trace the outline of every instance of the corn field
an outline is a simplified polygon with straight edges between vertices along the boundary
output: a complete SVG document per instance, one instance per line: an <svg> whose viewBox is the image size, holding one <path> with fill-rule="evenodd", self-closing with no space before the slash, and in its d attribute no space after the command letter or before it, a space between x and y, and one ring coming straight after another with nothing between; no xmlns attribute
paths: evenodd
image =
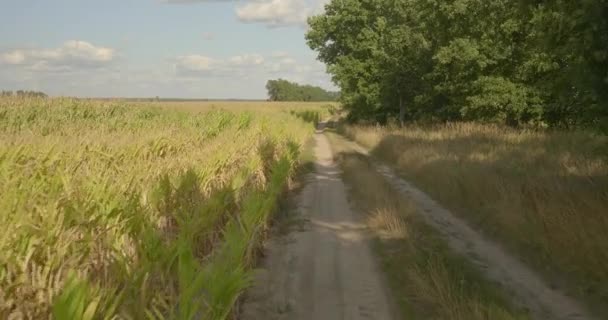
<svg viewBox="0 0 608 320"><path fill-rule="evenodd" d="M313 127L288 109L266 112L211 110L188 112L115 102L99 102L62 99L30 99L0 98L0 319L223 319L228 318L239 295L250 282L250 271L256 249L267 228L267 221L297 164L300 147L311 135Z"/></svg>

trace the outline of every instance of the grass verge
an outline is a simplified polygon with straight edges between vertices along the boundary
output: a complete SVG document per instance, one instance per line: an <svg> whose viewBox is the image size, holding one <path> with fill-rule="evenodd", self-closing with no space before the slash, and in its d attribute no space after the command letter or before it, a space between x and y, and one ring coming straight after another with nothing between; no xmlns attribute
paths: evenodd
<svg viewBox="0 0 608 320"><path fill-rule="evenodd" d="M394 167L398 173L476 227L503 244L512 252L537 269L551 283L586 301L599 314L608 314L608 218L606 214L608 206L608 137L587 132L525 131L487 125L466 123L424 127L413 125L403 128L389 128L346 126L342 128L344 134L372 151L373 156Z"/></svg>
<svg viewBox="0 0 608 320"><path fill-rule="evenodd" d="M379 256L393 295L401 310L403 318L412 319L460 319L464 320L487 319L528 319L527 314L514 308L506 298L500 288L482 278L479 271L464 258L452 253L442 239L415 214L416 209L410 201L394 191L374 169L366 157L353 151L348 141L332 133L328 133L335 156L343 171L343 178L348 185L351 198L358 209L365 214L369 225L378 237L373 247Z"/></svg>

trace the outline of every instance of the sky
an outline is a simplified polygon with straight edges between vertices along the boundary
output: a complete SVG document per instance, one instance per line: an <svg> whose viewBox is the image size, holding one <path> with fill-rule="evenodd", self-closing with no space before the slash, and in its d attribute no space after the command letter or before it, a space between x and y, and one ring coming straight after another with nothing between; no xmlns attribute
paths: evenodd
<svg viewBox="0 0 608 320"><path fill-rule="evenodd" d="M302 83L317 85L327 89L335 89L325 71L325 66L316 60L316 54L307 47L304 37L307 17L322 12L323 0L37 0L0 0L0 90L33 90L42 91L52 96L105 97L144 97L265 99L266 95L265 85L267 80L281 78Z"/></svg>

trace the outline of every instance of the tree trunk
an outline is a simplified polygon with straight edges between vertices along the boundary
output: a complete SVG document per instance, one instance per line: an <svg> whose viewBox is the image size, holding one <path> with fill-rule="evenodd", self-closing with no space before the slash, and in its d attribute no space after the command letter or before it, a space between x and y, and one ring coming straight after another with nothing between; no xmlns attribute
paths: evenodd
<svg viewBox="0 0 608 320"><path fill-rule="evenodd" d="M402 96L400 94L399 99L399 118L400 126L402 127L404 126L405 118L405 105L404 105Z"/></svg>

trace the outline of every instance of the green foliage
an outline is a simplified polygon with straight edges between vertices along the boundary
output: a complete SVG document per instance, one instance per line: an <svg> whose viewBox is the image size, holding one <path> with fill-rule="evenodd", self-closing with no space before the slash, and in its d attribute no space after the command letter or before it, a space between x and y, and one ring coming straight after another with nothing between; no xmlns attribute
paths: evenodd
<svg viewBox="0 0 608 320"><path fill-rule="evenodd" d="M90 295L91 295L89 286L85 280L78 279L73 273L69 277L61 293L53 303L53 310L52 314L55 319L93 320L99 303L99 299L95 299L91 301Z"/></svg>
<svg viewBox="0 0 608 320"><path fill-rule="evenodd" d="M266 85L269 97L271 101L336 101L340 94L336 92L330 92L323 89L322 88L309 85L301 85L281 79L276 80L269 80Z"/></svg>
<svg viewBox="0 0 608 320"><path fill-rule="evenodd" d="M4 90L0 91L0 96L5 97L15 96L20 97L41 98L46 98L47 96L45 93L37 91L18 90L14 92L9 90Z"/></svg>
<svg viewBox="0 0 608 320"><path fill-rule="evenodd" d="M335 83L341 88L341 99L353 120L373 120L381 122L392 116L407 119L432 119L445 121L476 120L514 125L525 124L547 125L555 127L608 127L608 19L608 0L573 1L569 0L529 1L514 0L500 1L465 0L333 0L326 5L325 13L309 19L310 28L306 36L309 46L318 52L319 59L327 65Z"/></svg>
<svg viewBox="0 0 608 320"><path fill-rule="evenodd" d="M464 119L476 120L495 121L511 125L516 125L520 123L528 123L541 117L542 108L538 94L531 89L521 84L511 82L507 79L499 77L480 77L471 84L471 94L467 97L464 106L460 110Z"/></svg>

